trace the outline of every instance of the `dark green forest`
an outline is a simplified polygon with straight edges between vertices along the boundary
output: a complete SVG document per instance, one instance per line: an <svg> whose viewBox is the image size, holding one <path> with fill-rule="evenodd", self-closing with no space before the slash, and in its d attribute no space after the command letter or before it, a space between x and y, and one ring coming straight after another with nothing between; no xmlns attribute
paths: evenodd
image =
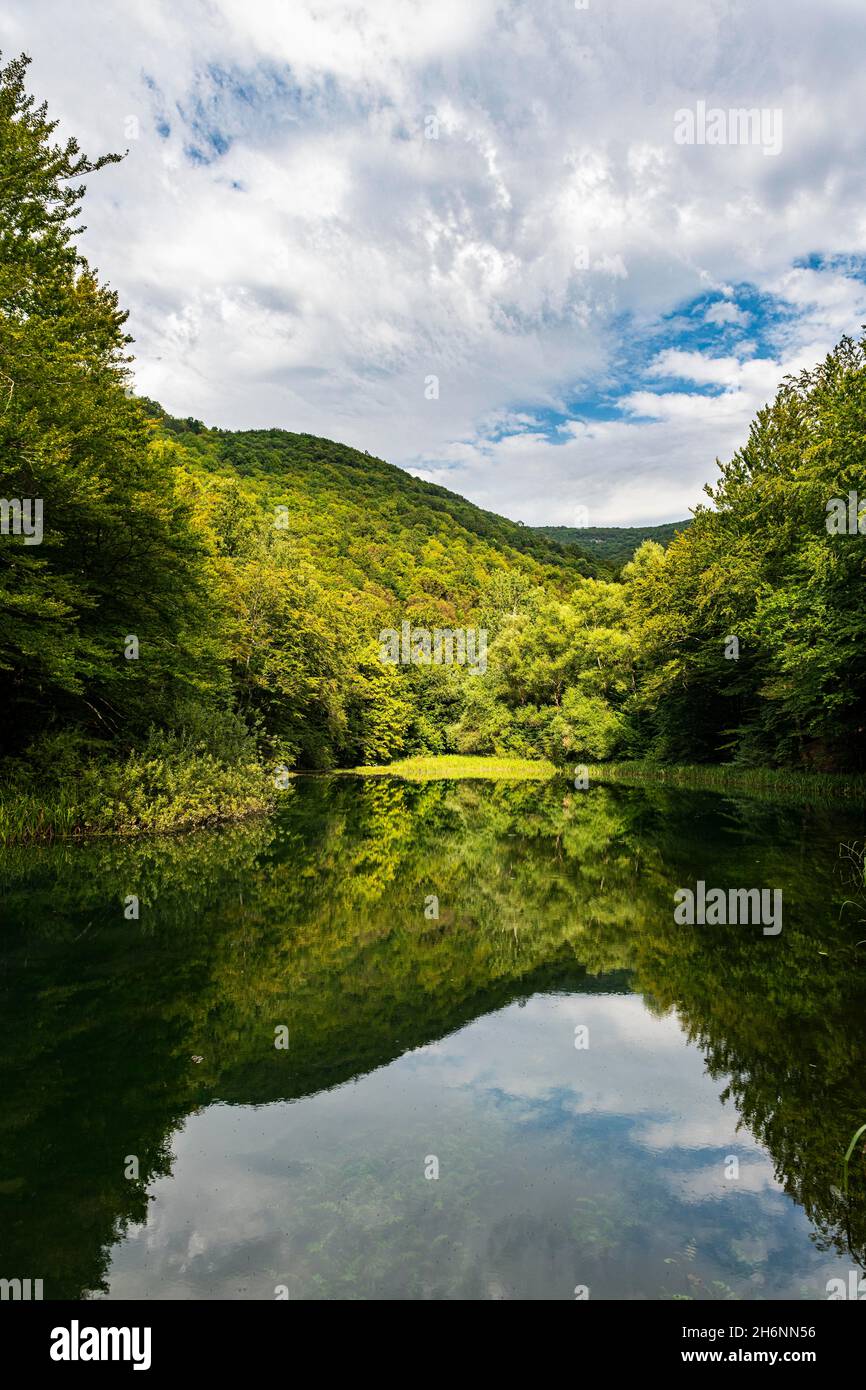
<svg viewBox="0 0 866 1390"><path fill-rule="evenodd" d="M618 527L588 527L544 526L531 528L534 533L563 545L574 545L604 564L618 570L632 559L636 550L648 539L666 547L678 532L686 528L691 523L689 518L682 521L665 523L652 526Z"/></svg>
<svg viewBox="0 0 866 1390"><path fill-rule="evenodd" d="M866 447L866 340L846 339L816 368L782 384L685 528L666 546L644 540L628 563L552 540L343 444L277 428L235 433L176 418L133 394L127 314L77 249L81 207L89 177L111 178L112 154L91 161L73 140L57 143L55 122L27 91L24 58L0 68L0 490L0 698L3 706L1 831L4 837L190 826L263 809L272 801L275 769L325 769L383 762L414 752L544 756L561 765L618 758L849 771L862 770L866 538L854 531L828 531L827 506L861 487ZM383 660L381 632L462 628L486 634L486 665Z"/></svg>

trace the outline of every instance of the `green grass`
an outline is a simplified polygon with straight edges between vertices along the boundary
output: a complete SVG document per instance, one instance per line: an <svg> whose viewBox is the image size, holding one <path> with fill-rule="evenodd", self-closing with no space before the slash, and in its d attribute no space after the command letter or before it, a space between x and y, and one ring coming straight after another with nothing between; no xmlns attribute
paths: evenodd
<svg viewBox="0 0 866 1390"><path fill-rule="evenodd" d="M0 845L111 835L122 836L185 831L223 823L270 810L275 800L271 781L264 768L254 761L227 763L202 751L177 758L133 754L121 761L99 761L83 765L74 772L60 773L51 784L4 787L0 798Z"/></svg>
<svg viewBox="0 0 866 1390"><path fill-rule="evenodd" d="M440 755L410 757L387 765L358 767L347 771L367 776L394 776L416 781L456 779L515 780L546 780L556 775L557 770L553 764L544 760L472 756Z"/></svg>
<svg viewBox="0 0 866 1390"><path fill-rule="evenodd" d="M598 764L589 767L590 781L635 784L650 784L749 795L782 801L861 804L866 803L866 776L763 768L748 768L729 765L669 765L637 762Z"/></svg>
<svg viewBox="0 0 866 1390"><path fill-rule="evenodd" d="M8 786L0 794L0 845L108 835L124 836L192 830L270 811L276 801L266 769L251 760L228 763L201 751L172 757L135 754L122 761L84 765L73 775L59 775L51 786ZM802 803L866 805L866 777L717 765L673 766L644 762L596 764L589 768L590 782L668 786ZM442 755L410 757L384 765L339 770L344 774L397 777L413 781L461 779L529 781L573 776L573 769L558 769L549 761L510 757Z"/></svg>
<svg viewBox="0 0 866 1390"><path fill-rule="evenodd" d="M664 786L752 796L779 801L866 804L866 776L814 773L804 771L738 767L731 765L668 765L637 761L624 763L593 764L589 768L590 782ZM455 779L518 780L546 780L558 776L573 778L573 768L557 768L549 761L506 757L439 755L410 757L388 764L344 769L340 772L368 776L393 776L415 781Z"/></svg>

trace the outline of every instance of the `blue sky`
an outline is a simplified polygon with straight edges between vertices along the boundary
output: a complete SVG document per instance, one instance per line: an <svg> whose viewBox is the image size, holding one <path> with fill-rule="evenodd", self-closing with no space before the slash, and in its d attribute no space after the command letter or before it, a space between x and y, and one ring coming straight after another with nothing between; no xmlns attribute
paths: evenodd
<svg viewBox="0 0 866 1390"><path fill-rule="evenodd" d="M206 0L67 3L63 0L7 0L0 15L0 47L32 54L31 86L90 153L129 148L127 160L92 179L83 249L131 311L138 388L174 411L230 428L280 426L345 440L528 524L639 524L684 517L786 373L807 367L866 322L865 124L860 117L866 7L858 0L671 0L659 7L632 0L424 0ZM681 144L678 112L720 111L722 136ZM771 150L759 124L735 137L734 109L768 113L780 138Z"/></svg>

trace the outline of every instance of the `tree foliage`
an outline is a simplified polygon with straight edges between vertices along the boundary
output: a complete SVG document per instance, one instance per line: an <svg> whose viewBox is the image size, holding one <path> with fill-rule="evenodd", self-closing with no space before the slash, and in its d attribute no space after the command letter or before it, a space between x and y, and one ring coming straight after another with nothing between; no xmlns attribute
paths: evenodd
<svg viewBox="0 0 866 1390"><path fill-rule="evenodd" d="M324 768L423 752L496 753L585 761L617 756L860 767L866 649L861 639L866 541L861 534L829 534L826 504L861 487L866 459L866 343L845 339L823 364L784 383L695 515L664 549L650 538L617 575L583 554L344 444L278 429L232 432L169 416L158 403L131 395L126 314L76 248L85 182L119 157L86 158L74 140L56 143L56 124L25 90L26 58L0 68L0 490L7 504L40 503L44 523L40 544L6 525L0 541L0 695L9 714L0 753L42 773L85 754L129 758L157 742L231 759ZM382 663L380 633L411 629L472 629L489 643L484 667Z"/></svg>

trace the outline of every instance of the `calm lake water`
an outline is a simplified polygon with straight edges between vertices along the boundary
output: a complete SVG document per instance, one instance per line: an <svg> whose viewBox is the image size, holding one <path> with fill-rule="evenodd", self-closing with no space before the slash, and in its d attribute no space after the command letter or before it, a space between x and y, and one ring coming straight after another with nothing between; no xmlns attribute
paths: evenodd
<svg viewBox="0 0 866 1390"><path fill-rule="evenodd" d="M866 1261L866 1168L856 1159L847 1199L840 1191L841 1160L851 1134L866 1118L866 898L839 846L863 840L861 816L678 791L448 781L423 785L339 777L294 779L275 818L181 839L9 851L2 860L3 924L0 940L0 1277L43 1278L45 1297L272 1299L281 1285L292 1299L573 1299L580 1285L594 1298L825 1299L827 1283ZM710 886L783 889L783 932L772 938L755 926L676 926L672 895L701 878ZM124 917L128 896L140 898L138 920Z"/></svg>

